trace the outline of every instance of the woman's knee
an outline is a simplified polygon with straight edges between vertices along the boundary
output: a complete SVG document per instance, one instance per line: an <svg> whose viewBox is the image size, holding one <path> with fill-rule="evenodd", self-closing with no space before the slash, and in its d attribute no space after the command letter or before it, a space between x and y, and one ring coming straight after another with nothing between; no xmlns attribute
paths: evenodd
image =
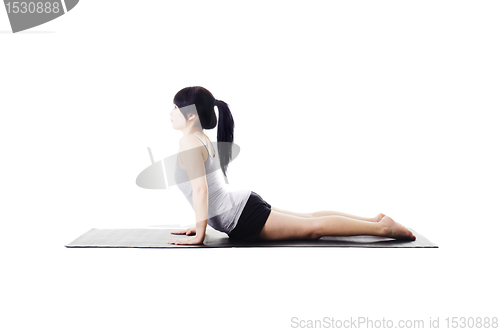
<svg viewBox="0 0 500 332"><path fill-rule="evenodd" d="M318 239L324 235L323 227L323 223L322 220L317 219L313 219L309 224L307 236L310 239Z"/></svg>

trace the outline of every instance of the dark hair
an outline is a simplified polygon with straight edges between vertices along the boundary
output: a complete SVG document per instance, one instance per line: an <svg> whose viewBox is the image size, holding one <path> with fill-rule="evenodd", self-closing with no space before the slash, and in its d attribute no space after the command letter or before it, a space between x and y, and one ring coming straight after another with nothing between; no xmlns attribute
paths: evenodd
<svg viewBox="0 0 500 332"><path fill-rule="evenodd" d="M234 140L234 121L227 103L221 100L216 100L210 91L200 86L195 86L191 87L187 87L179 91L174 97L173 101L187 120L189 109L183 109L181 108L194 104L196 107L202 129L213 129L218 125L217 136L217 146L221 168L226 177L227 166L232 158L232 144ZM217 123L217 118L215 113L214 106L217 106L219 111L218 124Z"/></svg>

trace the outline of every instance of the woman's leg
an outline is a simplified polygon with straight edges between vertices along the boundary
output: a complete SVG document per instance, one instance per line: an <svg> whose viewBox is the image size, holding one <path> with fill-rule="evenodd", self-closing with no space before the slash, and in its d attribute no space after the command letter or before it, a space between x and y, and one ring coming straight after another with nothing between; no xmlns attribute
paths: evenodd
<svg viewBox="0 0 500 332"><path fill-rule="evenodd" d="M415 238L413 234L403 226L395 222L390 218L385 216L378 222L368 222L338 215L334 215L306 218L287 214L272 210L258 238L260 240L280 240L303 239L317 239L321 237L330 235L337 236L372 235L403 239L414 240Z"/></svg>
<svg viewBox="0 0 500 332"><path fill-rule="evenodd" d="M381 220L385 215L381 213L374 217L370 218L360 217L340 212L334 211L321 211L309 213L298 213L276 208L276 207L272 206L271 209L278 212L282 213L296 216L300 217L309 218L327 216L342 216L350 218L364 221L377 222Z"/></svg>

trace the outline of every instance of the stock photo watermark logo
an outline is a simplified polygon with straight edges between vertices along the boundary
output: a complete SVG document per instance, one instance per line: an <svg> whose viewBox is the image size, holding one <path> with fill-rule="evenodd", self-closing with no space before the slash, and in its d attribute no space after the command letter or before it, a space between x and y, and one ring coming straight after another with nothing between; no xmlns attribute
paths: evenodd
<svg viewBox="0 0 500 332"><path fill-rule="evenodd" d="M33 1L18 1L4 0L4 3L13 33L19 32L38 26L55 19L65 14L74 8L78 4L79 0L71 0Z"/></svg>
<svg viewBox="0 0 500 332"><path fill-rule="evenodd" d="M175 154L159 160L155 161L152 154L151 148L148 147L151 164L147 167L137 176L136 181L137 186L146 189L166 189L169 187L190 182L186 179L179 180L179 178L176 174L179 154ZM214 147L226 146L232 150L232 156L231 163L239 155L240 147L234 143L220 142L215 143L211 142ZM217 150L216 151L214 161L216 166L213 173L220 171L220 163ZM195 178L203 176L203 171L198 174L191 175L191 180ZM228 184L228 180L221 172L216 174L209 174L214 176L217 175L223 176L226 184ZM188 154L195 152L197 148L182 152Z"/></svg>

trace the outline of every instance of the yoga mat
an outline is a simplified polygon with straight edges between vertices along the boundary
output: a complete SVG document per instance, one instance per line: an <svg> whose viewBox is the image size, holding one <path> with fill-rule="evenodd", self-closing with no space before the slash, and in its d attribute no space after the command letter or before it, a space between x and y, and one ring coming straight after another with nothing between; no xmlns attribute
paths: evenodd
<svg viewBox="0 0 500 332"><path fill-rule="evenodd" d="M230 239L226 234L207 227L207 231L203 245L172 245L167 243L170 241L187 237L186 235L174 235L169 233L177 229L140 228L126 229L101 229L93 228L65 246L68 248L211 248L234 247L359 247L382 248L437 248L439 247L412 229L410 229L416 237L416 241L396 240L390 238L371 236L325 236L317 240L270 241L249 243Z"/></svg>

